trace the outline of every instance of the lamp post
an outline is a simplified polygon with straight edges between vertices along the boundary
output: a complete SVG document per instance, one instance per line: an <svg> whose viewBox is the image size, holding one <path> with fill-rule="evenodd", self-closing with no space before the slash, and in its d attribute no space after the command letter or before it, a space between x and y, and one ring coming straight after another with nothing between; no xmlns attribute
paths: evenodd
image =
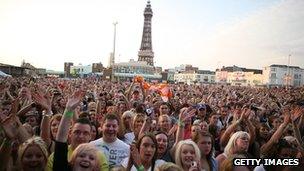
<svg viewBox="0 0 304 171"><path fill-rule="evenodd" d="M116 40L116 25L119 23L117 21L113 23L114 27L114 35L113 48L113 65L115 62L115 54Z"/></svg>
<svg viewBox="0 0 304 171"><path fill-rule="evenodd" d="M116 26L118 23L117 21L113 23L114 27L114 34L113 47L113 51L110 63L111 73L111 81L114 81L114 71L115 57L116 40Z"/></svg>
<svg viewBox="0 0 304 171"><path fill-rule="evenodd" d="M291 79L290 72L290 60L291 54L289 54L288 59L287 73L286 80L286 88L289 88L290 83Z"/></svg>

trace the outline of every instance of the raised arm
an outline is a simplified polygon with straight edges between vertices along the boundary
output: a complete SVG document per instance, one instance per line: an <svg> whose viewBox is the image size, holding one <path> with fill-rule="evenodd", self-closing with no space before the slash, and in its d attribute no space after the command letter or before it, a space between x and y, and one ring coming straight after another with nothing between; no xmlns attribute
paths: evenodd
<svg viewBox="0 0 304 171"><path fill-rule="evenodd" d="M282 136L285 129L289 123L290 121L290 113L285 111L284 113L285 117L284 115L284 121L275 132L272 136L268 142L261 147L261 154L266 154L276 142L278 142L281 137Z"/></svg>
<svg viewBox="0 0 304 171"><path fill-rule="evenodd" d="M176 135L176 139L174 144L170 151L170 153L173 157L174 156L175 148L179 141L180 143L181 139L182 141L184 137L184 130L185 124L184 124L187 119L190 119L195 115L196 109L190 108L184 108L182 109L181 110L179 116L177 131Z"/></svg>
<svg viewBox="0 0 304 171"><path fill-rule="evenodd" d="M31 110L32 110L32 109L35 104L36 103L31 103L23 107L17 112L17 116L20 116L18 117L22 116Z"/></svg>
<svg viewBox="0 0 304 171"><path fill-rule="evenodd" d="M123 94L121 92L121 98L122 96L125 101L127 105L128 111L131 107L131 106L130 102L127 97Z"/></svg>
<svg viewBox="0 0 304 171"><path fill-rule="evenodd" d="M133 81L130 86L128 90L126 92L127 97L130 102L132 90L135 82L135 79L133 79Z"/></svg>
<svg viewBox="0 0 304 171"><path fill-rule="evenodd" d="M229 140L230 136L239 124L244 121L247 120L248 117L250 113L250 110L248 109L242 109L242 111L240 119L239 119L235 122L228 126L228 127L222 135L220 139L220 144L222 147L226 146Z"/></svg>
<svg viewBox="0 0 304 171"><path fill-rule="evenodd" d="M140 137L142 137L145 133L149 132L151 127L152 121L153 120L149 117L147 117L144 122L142 127L138 135L139 136L135 138L140 139Z"/></svg>
<svg viewBox="0 0 304 171"><path fill-rule="evenodd" d="M19 100L15 99L12 104L12 108L11 113L8 117L2 113L0 113L0 124L3 129L6 136L6 137L2 142L1 140L0 153L0 160L2 164L0 164L0 170L4 170L8 168L8 162L10 158L12 150L12 146L11 146L13 141L18 139L20 144L27 140L30 136L16 115L16 113L18 106Z"/></svg>
<svg viewBox="0 0 304 171"><path fill-rule="evenodd" d="M12 102L10 115L7 117L2 117L1 116L2 120L1 124L8 138L9 137L11 139L18 138L19 142L22 143L27 140L30 136L20 121L18 116L16 116L17 110L18 110L19 98L17 98Z"/></svg>
<svg viewBox="0 0 304 171"><path fill-rule="evenodd" d="M70 124L70 123L72 119L76 108L79 104L84 94L85 93L79 90L75 92L74 93L74 94L68 98L68 102L67 102L64 114L59 125L58 132L56 138L57 141L60 142L66 143L67 141Z"/></svg>
<svg viewBox="0 0 304 171"><path fill-rule="evenodd" d="M146 97L146 91L143 87L143 82L140 82L140 86L143 96L143 103L145 101Z"/></svg>
<svg viewBox="0 0 304 171"><path fill-rule="evenodd" d="M304 112L302 108L301 110L301 115L299 119L299 121L297 125L299 129L302 129L304 126Z"/></svg>
<svg viewBox="0 0 304 171"><path fill-rule="evenodd" d="M6 94L9 98L10 100L14 100L14 98L10 93L9 89L6 89L5 94L6 92Z"/></svg>
<svg viewBox="0 0 304 171"><path fill-rule="evenodd" d="M254 143L254 142L256 138L255 126L254 125L250 119L247 119L248 123L247 127L248 127L250 138L249 143L250 141L250 144Z"/></svg>
<svg viewBox="0 0 304 171"><path fill-rule="evenodd" d="M292 125L294 133L294 135L296 139L299 151L300 151L302 156L304 156L304 145L302 140L300 131L298 126L295 122L295 119L293 118L290 120L292 121ZM296 109L293 111L293 115L291 116L295 116L297 112L300 112L301 114L302 110L300 109ZM303 114L300 116L303 117Z"/></svg>
<svg viewBox="0 0 304 171"><path fill-rule="evenodd" d="M40 91L36 91L38 92L32 92L32 96L36 104L40 105L44 110L43 113L43 117L41 123L40 135L43 140L45 141L48 146L51 144L50 125L50 118L52 115L53 114L51 109L52 107L52 98L50 94L48 92L44 94Z"/></svg>

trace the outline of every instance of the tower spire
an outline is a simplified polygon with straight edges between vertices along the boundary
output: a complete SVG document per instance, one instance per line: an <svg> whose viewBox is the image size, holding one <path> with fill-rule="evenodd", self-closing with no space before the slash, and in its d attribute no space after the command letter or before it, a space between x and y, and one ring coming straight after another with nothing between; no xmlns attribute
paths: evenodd
<svg viewBox="0 0 304 171"><path fill-rule="evenodd" d="M154 65L153 61L154 55L152 48L152 26L151 28L152 22L151 22L153 14L151 7L150 0L148 0L144 12L144 24L142 38L140 49L138 53L138 61L146 61L148 65L154 66L152 65Z"/></svg>

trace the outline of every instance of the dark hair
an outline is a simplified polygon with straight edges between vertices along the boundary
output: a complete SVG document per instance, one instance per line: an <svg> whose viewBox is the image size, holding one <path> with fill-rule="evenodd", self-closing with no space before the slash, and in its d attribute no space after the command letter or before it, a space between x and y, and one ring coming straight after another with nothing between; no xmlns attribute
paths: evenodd
<svg viewBox="0 0 304 171"><path fill-rule="evenodd" d="M281 151L282 149L287 148L293 149L292 145L291 145L284 139L279 139L278 143L274 144L271 148L269 153L267 153L265 157L268 158L280 158L280 156L278 155ZM264 169L267 171L278 170L276 169L280 166L269 165L266 165L265 164Z"/></svg>
<svg viewBox="0 0 304 171"><path fill-rule="evenodd" d="M93 122L91 122L91 127L95 127L96 131L96 137L95 135L94 140L98 139L99 137L98 131L98 127L97 123Z"/></svg>
<svg viewBox="0 0 304 171"><path fill-rule="evenodd" d="M88 124L91 128L91 123L89 119L87 118L78 118L75 122L74 124L78 123L81 124Z"/></svg>
<svg viewBox="0 0 304 171"><path fill-rule="evenodd" d="M155 164L156 159L157 161L157 156L158 144L154 134L152 133L145 133L144 135L140 137L136 144L137 149L139 150L140 148L141 143L143 139L143 138L147 137L151 138L151 139L153 142L155 146L155 152L152 159L151 166L151 170L154 170Z"/></svg>
<svg viewBox="0 0 304 171"><path fill-rule="evenodd" d="M157 135L164 134L167 138L167 144L166 151L170 150L168 149L169 147L169 137L167 133L163 131L155 131L154 133L155 137L155 139Z"/></svg>
<svg viewBox="0 0 304 171"><path fill-rule="evenodd" d="M139 102L137 101L133 101L132 103L132 107L135 108L139 105Z"/></svg>
<svg viewBox="0 0 304 171"><path fill-rule="evenodd" d="M86 124L90 125L91 127L91 123L89 119L87 118L78 118L75 122L75 123Z"/></svg>
<svg viewBox="0 0 304 171"><path fill-rule="evenodd" d="M170 104L172 103L167 102L163 102L159 105L161 106L164 105L168 106L169 110L170 114L173 109L172 105Z"/></svg>
<svg viewBox="0 0 304 171"><path fill-rule="evenodd" d="M106 114L104 118L104 121L109 120L115 120L119 123L117 124L120 124L120 120L117 115L113 114Z"/></svg>
<svg viewBox="0 0 304 171"><path fill-rule="evenodd" d="M79 114L79 118L89 118L89 113L87 112L82 112Z"/></svg>
<svg viewBox="0 0 304 171"><path fill-rule="evenodd" d="M110 100L107 100L106 103L107 108L109 106L114 106L114 102Z"/></svg>
<svg viewBox="0 0 304 171"><path fill-rule="evenodd" d="M214 148L214 139L212 135L213 134L211 134L207 132L196 132L194 136L192 136L192 139L197 145L199 140L201 137L210 137L211 139L211 150L206 156L206 160L207 158L208 164L211 166L212 165L211 160L213 154Z"/></svg>
<svg viewBox="0 0 304 171"><path fill-rule="evenodd" d="M144 103L141 103L137 105L135 109L136 111L136 113L140 113L145 114L145 109L146 107Z"/></svg>

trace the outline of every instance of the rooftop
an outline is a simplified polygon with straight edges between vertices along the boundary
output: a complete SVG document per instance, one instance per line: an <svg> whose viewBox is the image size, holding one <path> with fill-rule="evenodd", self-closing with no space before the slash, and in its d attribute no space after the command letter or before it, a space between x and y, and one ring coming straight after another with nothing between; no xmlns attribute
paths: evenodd
<svg viewBox="0 0 304 171"><path fill-rule="evenodd" d="M289 67L289 68L302 69L300 67L296 66L280 65L278 64L274 64L270 65L270 67L274 67L285 68Z"/></svg>

